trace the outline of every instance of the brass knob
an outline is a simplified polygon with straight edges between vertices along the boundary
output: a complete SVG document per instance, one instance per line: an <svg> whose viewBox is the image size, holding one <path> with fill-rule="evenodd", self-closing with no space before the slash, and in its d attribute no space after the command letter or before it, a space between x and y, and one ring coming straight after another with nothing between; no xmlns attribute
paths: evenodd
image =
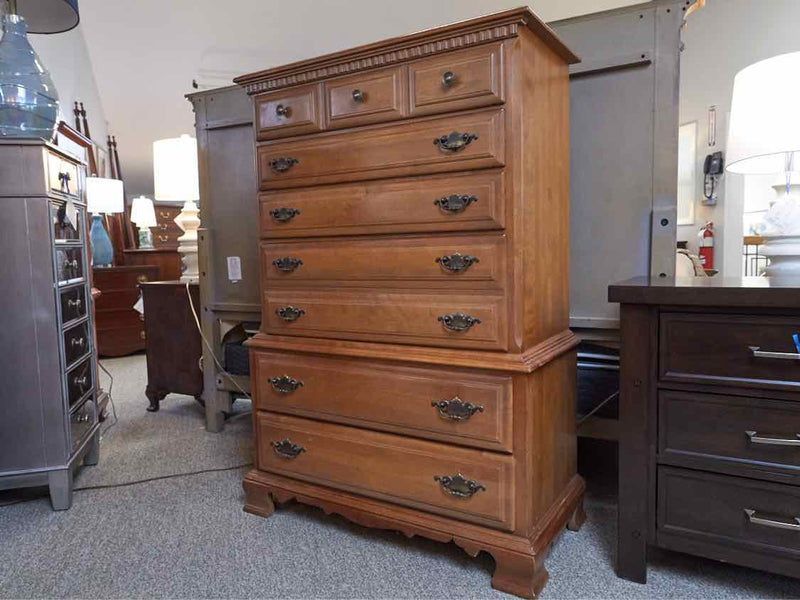
<svg viewBox="0 0 800 600"><path fill-rule="evenodd" d="M442 79L442 83L444 87L451 87L455 83L456 77L455 73L451 71L447 71L443 73Z"/></svg>
<svg viewBox="0 0 800 600"><path fill-rule="evenodd" d="M146 340L146 334L144 330L143 330L141 331L140 332L140 339L142 340Z"/></svg>
<svg viewBox="0 0 800 600"><path fill-rule="evenodd" d="M142 274L137 276L137 282L139 283L143 283L148 281L148 279L147 275Z"/></svg>
<svg viewBox="0 0 800 600"><path fill-rule="evenodd" d="M280 117L286 117L290 116L291 112L291 110L289 106L285 106L282 104L278 104L276 108L276 115Z"/></svg>
<svg viewBox="0 0 800 600"><path fill-rule="evenodd" d="M352 97L354 102L359 103L363 103L365 100L365 95L362 91L358 89L354 89L352 92Z"/></svg>

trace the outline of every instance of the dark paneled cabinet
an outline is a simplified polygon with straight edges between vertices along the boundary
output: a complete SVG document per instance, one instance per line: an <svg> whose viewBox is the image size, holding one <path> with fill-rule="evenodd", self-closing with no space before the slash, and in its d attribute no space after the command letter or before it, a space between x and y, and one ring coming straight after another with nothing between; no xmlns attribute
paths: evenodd
<svg viewBox="0 0 800 600"><path fill-rule="evenodd" d="M96 379L88 274L89 249L84 195L84 165L45 140L25 140L0 140L0 212L3 216L3 231L0 235L0 278L3 282L1 296L3 309L0 318L4 352L0 367L0 405L3 415L0 421L0 489L48 484L53 508L60 511L71 506L73 473L78 464L96 464L99 457L99 433Z"/></svg>

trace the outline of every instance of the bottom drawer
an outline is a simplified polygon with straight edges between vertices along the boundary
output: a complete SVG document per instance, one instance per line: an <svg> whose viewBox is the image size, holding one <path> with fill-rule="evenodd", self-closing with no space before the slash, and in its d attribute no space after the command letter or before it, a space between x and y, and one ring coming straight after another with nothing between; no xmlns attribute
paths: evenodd
<svg viewBox="0 0 800 600"><path fill-rule="evenodd" d="M769 567L741 560L747 551L770 555L774 561L784 557L800 561L800 488L793 486L661 466L658 472L658 499L657 536L658 544L680 550L697 551L681 545L680 540L706 546L706 552L698 552L712 557L769 569ZM794 563L795 574L800 573L800 563Z"/></svg>
<svg viewBox="0 0 800 600"><path fill-rule="evenodd" d="M513 530L513 461L511 457L386 434L269 413L260 412L257 419L258 465L260 469L432 512L505 530ZM471 485L456 476L463 476Z"/></svg>
<svg viewBox="0 0 800 600"><path fill-rule="evenodd" d="M94 425L96 421L95 401L91 400L87 400L80 408L70 415L70 428L71 450L74 452Z"/></svg>

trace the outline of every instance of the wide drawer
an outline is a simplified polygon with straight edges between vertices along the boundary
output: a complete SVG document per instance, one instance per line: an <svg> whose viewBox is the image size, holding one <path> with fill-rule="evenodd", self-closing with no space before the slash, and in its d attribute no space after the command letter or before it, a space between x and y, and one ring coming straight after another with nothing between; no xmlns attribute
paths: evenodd
<svg viewBox="0 0 800 600"><path fill-rule="evenodd" d="M412 62L409 67L411 114L416 116L460 110L501 103L503 102L502 47L501 43L497 43L462 50Z"/></svg>
<svg viewBox="0 0 800 600"><path fill-rule="evenodd" d="M257 351L254 355L254 382L257 408L454 443L461 445L510 452L512 448L512 380L510 376L489 375L450 369L434 369L398 366L375 361L326 358Z"/></svg>
<svg viewBox="0 0 800 600"><path fill-rule="evenodd" d="M505 287L506 239L504 234L424 237L384 237L369 239L344 239L320 241L262 242L262 280L267 288L314 286L337 287L374 287L383 289L400 288L501 290Z"/></svg>
<svg viewBox="0 0 800 600"><path fill-rule="evenodd" d="M772 470L800 478L800 403L714 394L662 391L659 395L659 453L661 460L700 468L721 469L737 473L739 469L748 468L759 474Z"/></svg>
<svg viewBox="0 0 800 600"><path fill-rule="evenodd" d="M289 141L268 142L258 147L258 164L261 189L301 186L473 169L477 168L503 166L505 161L504 148L503 109L495 109L459 115L417 120L400 124L374 126L342 133L331 133Z"/></svg>
<svg viewBox="0 0 800 600"><path fill-rule="evenodd" d="M270 289L264 292L264 317L262 328L265 332L274 334L468 348L502 350L507 349L506 330L506 299L500 296L438 294L422 295L363 292L280 290Z"/></svg>
<svg viewBox="0 0 800 600"><path fill-rule="evenodd" d="M800 487L792 486L661 466L658 471L658 496L657 539L660 545L681 550L681 541L692 541L708 551L700 553L732 562L740 562L738 552L751 550L761 557L762 562L783 558L800 559Z"/></svg>
<svg viewBox="0 0 800 600"><path fill-rule="evenodd" d="M268 413L260 412L257 417L258 468L264 470L461 519L507 530L513 529L513 458L507 456L381 433Z"/></svg>
<svg viewBox="0 0 800 600"><path fill-rule="evenodd" d="M453 174L329 186L305 189L265 192L260 195L261 238L301 237L392 233L502 229L505 224L505 210L502 171L494 170Z"/></svg>
<svg viewBox="0 0 800 600"><path fill-rule="evenodd" d="M400 119L408 115L407 96L406 71L404 67L392 67L330 80L323 83L328 128L332 129L362 125Z"/></svg>
<svg viewBox="0 0 800 600"><path fill-rule="evenodd" d="M800 317L744 316L736 315L663 313L661 319L660 377L665 381L688 381L736 386L797 389L800 385L800 356L791 336L800 332Z"/></svg>
<svg viewBox="0 0 800 600"><path fill-rule="evenodd" d="M318 97L319 86L315 84L307 86L294 88L282 91L265 93L254 98L257 134L257 140L263 140L291 136L315 132L321 128Z"/></svg>

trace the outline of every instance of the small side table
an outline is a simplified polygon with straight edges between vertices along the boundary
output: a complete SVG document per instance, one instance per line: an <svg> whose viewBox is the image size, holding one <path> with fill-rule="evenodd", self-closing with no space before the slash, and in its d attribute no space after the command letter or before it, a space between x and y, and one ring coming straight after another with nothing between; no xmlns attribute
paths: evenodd
<svg viewBox="0 0 800 600"><path fill-rule="evenodd" d="M145 343L148 381L145 393L150 403L147 411L154 412L159 410L161 401L170 393L190 395L202 403L203 375L200 361L202 354L202 341L190 305L186 284L179 281L161 281L141 284L144 302ZM198 284L188 284L195 309L199 315L201 310Z"/></svg>

